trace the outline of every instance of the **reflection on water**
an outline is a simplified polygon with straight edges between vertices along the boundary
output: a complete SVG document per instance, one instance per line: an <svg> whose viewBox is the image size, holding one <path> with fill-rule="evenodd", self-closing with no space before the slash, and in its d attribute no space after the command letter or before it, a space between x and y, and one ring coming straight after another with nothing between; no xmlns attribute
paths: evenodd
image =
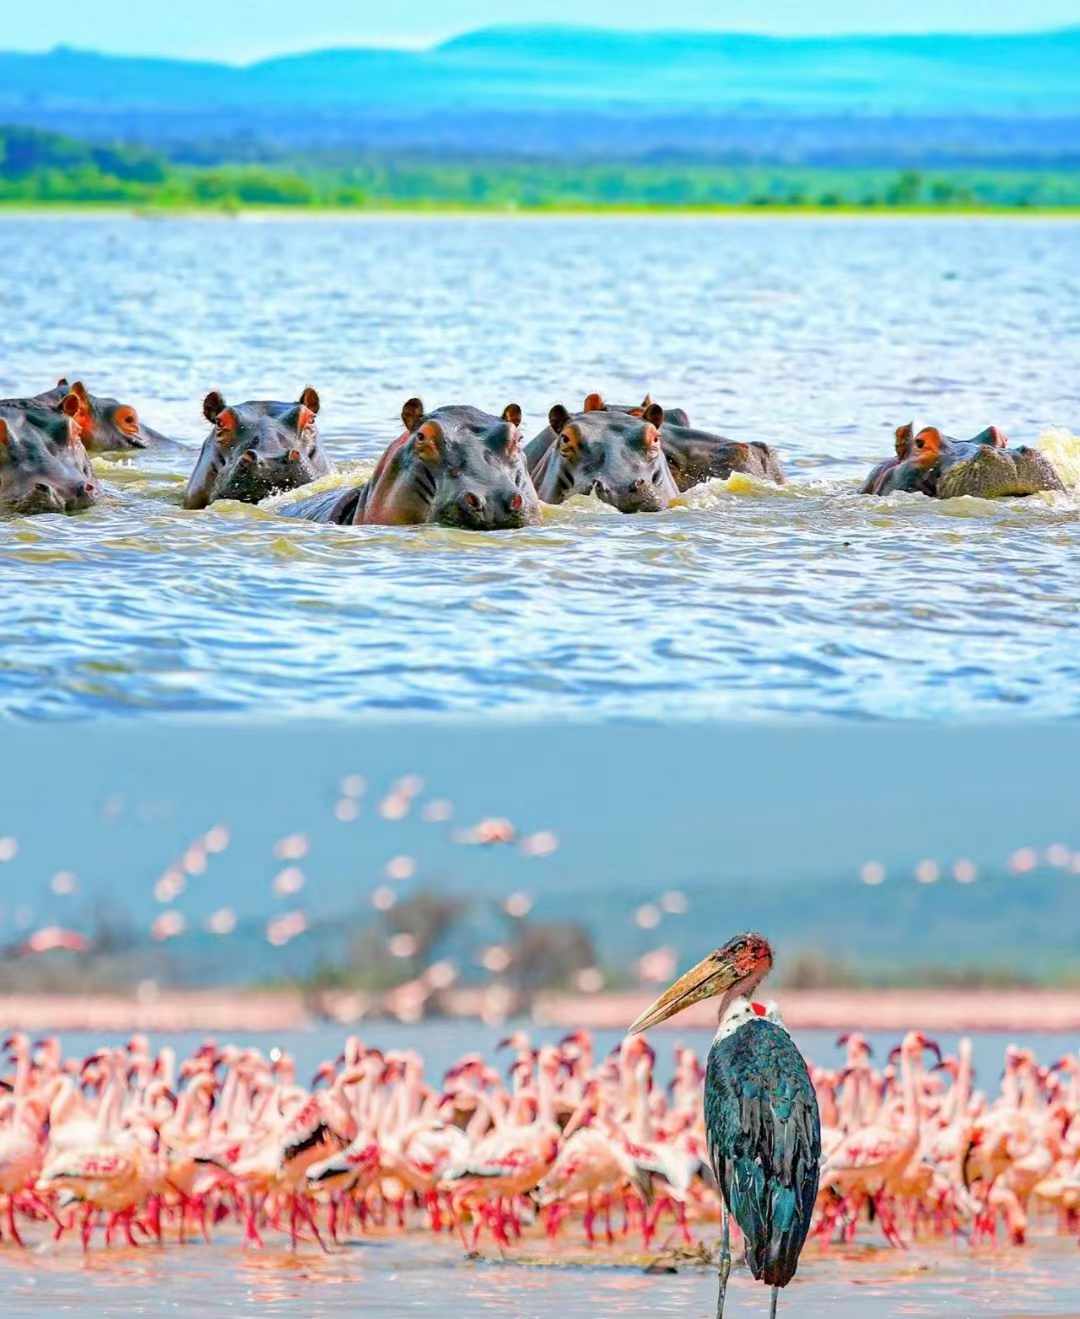
<svg viewBox="0 0 1080 1319"><path fill-rule="evenodd" d="M234 398L296 395L307 382L320 389L330 452L360 472L394 434L402 399L524 406L530 433L559 398L575 405L589 389L686 405L695 421L779 446L793 482L786 490L719 482L661 516L623 517L589 499L548 513L541 528L486 536L440 529L341 529L299 524L268 510L229 505L187 514L178 506L193 447L97 461L110 494L99 508L75 519L45 517L0 523L5 605L0 626L0 711L42 719L150 710L271 715L379 712L669 716L1074 714L1079 708L1077 506L1073 496L1005 502L858 499L853 484L891 445L892 427L914 416L966 435L994 421L1022 443L1055 423L1080 430L1080 384L1061 356L1080 328L1080 226L1050 221L800 220L523 221L451 220L238 224L95 219L0 222L0 291L11 328L0 370L0 395L42 389L67 372L136 403L149 422L193 446L203 437L199 400L211 386ZM63 286L79 274L78 311L38 290Z"/></svg>
<svg viewBox="0 0 1080 1319"><path fill-rule="evenodd" d="M451 1241L426 1238L355 1239L326 1256L307 1246L295 1255L277 1249L247 1251L221 1234L212 1245L99 1249L84 1259L73 1244L39 1245L26 1252L0 1247L0 1274L5 1316L41 1316L83 1309L91 1286L95 1315L225 1314L308 1316L364 1313L377 1316L452 1311L460 1314L593 1319L597 1316L709 1315L715 1302L715 1279L708 1269L688 1268L677 1273L648 1275L603 1247L588 1259L552 1253L546 1245L526 1254L525 1261L468 1261ZM1080 1304L1075 1242L1042 1239L1026 1249L973 1251L964 1245L897 1252L876 1248L825 1252L808 1246L798 1277L783 1295L779 1311L807 1319L861 1319L865 1316L949 1316L994 1319L1077 1314ZM731 1311L740 1315L765 1314L768 1293L737 1268L728 1291Z"/></svg>

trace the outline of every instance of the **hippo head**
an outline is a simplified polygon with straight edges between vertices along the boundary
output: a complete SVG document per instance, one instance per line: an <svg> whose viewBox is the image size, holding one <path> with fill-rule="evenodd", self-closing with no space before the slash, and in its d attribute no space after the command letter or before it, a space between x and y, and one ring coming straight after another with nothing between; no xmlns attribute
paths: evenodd
<svg viewBox="0 0 1080 1319"><path fill-rule="evenodd" d="M54 394L59 396L58 406L73 418L79 437L87 450L91 452L143 449L164 437L143 423L134 407L114 399L91 395L80 380L69 386L66 379L61 379Z"/></svg>
<svg viewBox="0 0 1080 1319"><path fill-rule="evenodd" d="M653 403L642 418L619 410L591 409L572 417L560 403L549 412L549 425L555 439L533 471L539 495L545 502L560 503L572 494L593 494L623 512L654 512L668 507L678 494L660 439L659 428L663 421L663 409Z"/></svg>
<svg viewBox="0 0 1080 1319"><path fill-rule="evenodd" d="M925 427L916 434L913 423L908 423L897 428L894 434L895 458L886 459L875 467L862 487L861 493L886 495L897 491L918 492L934 495L938 463L945 438L935 427Z"/></svg>
<svg viewBox="0 0 1080 1319"><path fill-rule="evenodd" d="M944 434L935 426L925 426L917 432L910 422L895 431L896 458L878 464L862 488L862 492L887 495L895 491L919 492L944 499L967 495L982 498L1023 496L1046 490L1061 490L1065 488L1049 460L1040 451L1023 446L1011 449L1004 434L993 425L966 442Z"/></svg>
<svg viewBox="0 0 1080 1319"><path fill-rule="evenodd" d="M85 450L68 416L37 410L7 409L0 411L0 508L22 515L44 513L73 513L90 507L98 498L98 487L93 478Z"/></svg>
<svg viewBox="0 0 1080 1319"><path fill-rule="evenodd" d="M252 401L229 406L219 391L211 391L204 400L203 411L213 428L205 443L184 495L185 508L201 508L218 499L229 499L255 503L276 492L299 488L331 469L321 445L315 420L320 406L318 393L308 386L297 402Z"/></svg>
<svg viewBox="0 0 1080 1319"><path fill-rule="evenodd" d="M936 467L936 493L941 499L965 495L981 498L1021 497L1044 491L1063 491L1064 486L1052 464L1042 452L1027 446L1009 447L1007 439L996 427L990 427L969 441L946 440L941 445Z"/></svg>
<svg viewBox="0 0 1080 1319"><path fill-rule="evenodd" d="M409 399L401 413L407 433L396 459L391 490L373 492L374 501L393 500L396 520L427 522L476 530L519 528L539 520L538 500L526 467L519 429L522 415L519 405L509 404L499 418L470 406L445 406L426 414L420 399Z"/></svg>

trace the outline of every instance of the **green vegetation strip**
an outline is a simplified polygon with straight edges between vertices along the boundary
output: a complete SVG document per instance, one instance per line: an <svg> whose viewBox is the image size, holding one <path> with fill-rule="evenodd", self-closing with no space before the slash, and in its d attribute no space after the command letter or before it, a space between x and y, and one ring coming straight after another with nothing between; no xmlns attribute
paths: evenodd
<svg viewBox="0 0 1080 1319"><path fill-rule="evenodd" d="M0 205L28 207L119 206L150 211L213 211L227 213L249 208L299 209L626 212L780 210L939 212L1030 211L1063 212L1080 209L1080 171L982 169L935 171L713 165L669 162L612 164L483 159L452 161L367 155L343 163L293 162L200 165L177 163L143 147L97 146L50 133L0 126Z"/></svg>

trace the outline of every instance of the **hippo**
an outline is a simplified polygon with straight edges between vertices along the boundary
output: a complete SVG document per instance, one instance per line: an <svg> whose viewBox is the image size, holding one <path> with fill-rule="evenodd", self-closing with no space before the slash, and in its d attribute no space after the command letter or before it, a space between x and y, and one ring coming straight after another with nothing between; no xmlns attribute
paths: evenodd
<svg viewBox="0 0 1080 1319"><path fill-rule="evenodd" d="M652 419L615 409L589 409L573 416L559 403L549 412L549 425L530 443L529 452L535 457L529 467L539 498L551 504L561 503L571 495L595 493L600 499L624 512L653 512L668 508L679 492L663 449L657 423L661 419L658 405L653 405Z"/></svg>
<svg viewBox="0 0 1080 1319"><path fill-rule="evenodd" d="M1042 491L1062 491L1065 487L1049 460L1039 451L1027 446L1009 447L1008 440L997 426L990 426L966 442L944 434L933 425L916 432L911 422L895 431L896 456L877 465L860 488L860 493L887 495L897 491L922 493L936 498L951 498L966 495L982 498L1022 497Z"/></svg>
<svg viewBox="0 0 1080 1319"><path fill-rule="evenodd" d="M449 405L427 413L420 398L408 399L400 412L405 431L385 450L368 482L343 491L331 491L282 509L282 513L321 522L354 525L412 525L431 523L474 530L519 528L539 521L538 500L526 466L519 431L522 415L519 405L509 404L499 418L471 406Z"/></svg>
<svg viewBox="0 0 1080 1319"><path fill-rule="evenodd" d="M297 402L250 401L229 406L219 391L211 391L204 400L203 411L213 428L204 443L185 491L183 505L187 509L202 509L219 498L256 503L274 493L298 488L333 470L319 439L316 418L321 403L315 389L306 387Z"/></svg>
<svg viewBox="0 0 1080 1319"><path fill-rule="evenodd" d="M672 477L680 493L712 478L726 479L735 471L781 484L786 482L777 456L768 445L758 441L746 443L728 439L718 434L691 427L687 413L682 408L663 408L647 395L640 407L606 403L598 393L592 393L585 400L582 412L611 412L642 418L656 426ZM550 448L555 436L550 426L531 442L529 448L532 465Z"/></svg>
<svg viewBox="0 0 1080 1319"><path fill-rule="evenodd" d="M69 407L68 414L74 417L79 437L87 450L91 453L145 449L152 444L171 442L143 422L134 407L114 399L89 394L81 380L69 385L66 378L61 378L53 389L31 398L0 401L0 406L26 407L61 412L68 397L76 401Z"/></svg>
<svg viewBox="0 0 1080 1319"><path fill-rule="evenodd" d="M613 412L644 419L648 412L648 419L658 427L664 422L674 425L690 426L689 417L682 408L669 409L661 408L647 395L641 405L626 405L607 403L599 393L591 393L585 399L581 409L582 413L597 412ZM527 444L527 461L531 470L556 439L556 432L549 425Z"/></svg>
<svg viewBox="0 0 1080 1319"><path fill-rule="evenodd" d="M760 441L742 442L728 439L721 435L679 424L669 424L665 421L661 426L660 437L673 476L680 492L713 478L727 479L735 471L783 485L786 479L776 455L770 446Z"/></svg>
<svg viewBox="0 0 1080 1319"><path fill-rule="evenodd" d="M0 405L0 510L25 515L44 513L73 513L90 507L98 499L98 490L85 449L77 434L70 414L56 413L50 410Z"/></svg>

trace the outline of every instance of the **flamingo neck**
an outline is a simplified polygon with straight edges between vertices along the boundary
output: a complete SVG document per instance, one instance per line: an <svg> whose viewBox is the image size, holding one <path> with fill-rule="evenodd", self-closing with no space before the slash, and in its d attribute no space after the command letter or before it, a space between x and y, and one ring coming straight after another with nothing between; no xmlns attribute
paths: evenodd
<svg viewBox="0 0 1080 1319"><path fill-rule="evenodd" d="M918 1093L916 1064L912 1060L908 1050L903 1049L900 1058L902 1077L903 1103L906 1125L910 1125L917 1133L921 1126L921 1099Z"/></svg>

